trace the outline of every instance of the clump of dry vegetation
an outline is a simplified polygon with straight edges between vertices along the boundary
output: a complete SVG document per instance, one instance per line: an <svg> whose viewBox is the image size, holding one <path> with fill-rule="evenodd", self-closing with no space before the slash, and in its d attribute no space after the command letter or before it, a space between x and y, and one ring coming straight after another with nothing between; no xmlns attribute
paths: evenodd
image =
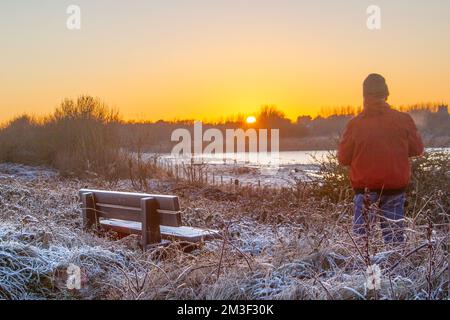
<svg viewBox="0 0 450 320"><path fill-rule="evenodd" d="M176 243L144 253L137 248L135 235L121 239L113 234L84 233L81 228L81 214L77 196L78 188L86 187L108 188L111 184L100 177L79 179L64 177L52 170L15 165L0 165L0 294L0 299L81 299L86 298L109 299L445 299L448 295L448 250L449 232L448 191L448 168L441 172L444 176L432 176L434 171L421 176L420 170L432 167L433 160L425 158L420 165L415 165L415 180L407 210L407 242L403 247L385 247L378 226L367 241L362 243L353 237L351 230L352 205L349 197L336 186L327 186L327 180L311 188L301 185L275 189L245 187L229 189L178 181L168 176L145 180L145 190L152 192L172 193L180 195L184 224L221 230L223 238L203 244L191 252L186 252ZM66 285L67 267L71 264L79 266L83 275L82 290L69 290ZM114 184L117 190L141 189L140 185L132 184L129 179L120 179ZM423 184L439 177L422 192L417 183ZM371 288L372 278L379 282L375 291ZM379 268L379 272L367 272Z"/></svg>
<svg viewBox="0 0 450 320"><path fill-rule="evenodd" d="M124 172L125 155L121 151L119 132L120 119L117 112L107 106L98 99L88 96L81 96L75 100L65 99L52 115L38 119L27 116L22 116L13 120L0 130L0 161L38 165L47 165L57 168L63 175L78 175L86 173L94 173L106 177L117 175L118 171Z"/></svg>

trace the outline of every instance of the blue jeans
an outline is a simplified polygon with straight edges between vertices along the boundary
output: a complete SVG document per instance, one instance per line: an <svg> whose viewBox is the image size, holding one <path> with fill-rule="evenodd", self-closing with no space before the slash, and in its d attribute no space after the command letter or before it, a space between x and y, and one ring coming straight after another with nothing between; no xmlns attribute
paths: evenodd
<svg viewBox="0 0 450 320"><path fill-rule="evenodd" d="M400 243L404 242L404 208L406 197L405 193L394 195L380 195L377 193L369 193L367 199L367 205L365 202L365 194L357 194L354 198L354 218L353 223L354 233L359 236L365 236L367 231L366 229L367 224L371 230L375 224L378 216L379 217L382 231L385 243ZM364 208L368 205L368 210Z"/></svg>

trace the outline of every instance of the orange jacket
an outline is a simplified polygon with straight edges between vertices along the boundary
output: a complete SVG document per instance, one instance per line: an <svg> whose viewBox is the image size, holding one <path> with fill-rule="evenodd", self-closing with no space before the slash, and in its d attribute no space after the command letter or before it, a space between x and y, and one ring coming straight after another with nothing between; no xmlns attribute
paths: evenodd
<svg viewBox="0 0 450 320"><path fill-rule="evenodd" d="M409 157L419 156L423 154L424 148L422 140L410 115L391 109L389 105L383 101L371 101L365 103L364 111L350 121L346 128L338 149L338 160L341 165L350 166L350 179L354 189L389 190L405 189L410 181L411 172Z"/></svg>

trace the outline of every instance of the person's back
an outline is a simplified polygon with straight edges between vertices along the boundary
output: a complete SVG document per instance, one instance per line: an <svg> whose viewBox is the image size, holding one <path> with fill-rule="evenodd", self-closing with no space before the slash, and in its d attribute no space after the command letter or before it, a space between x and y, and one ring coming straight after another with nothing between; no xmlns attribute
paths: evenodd
<svg viewBox="0 0 450 320"><path fill-rule="evenodd" d="M372 74L364 81L364 108L363 112L351 120L347 126L339 146L338 159L341 165L350 166L350 179L356 194L355 199L355 225L358 226L357 232L362 234L361 225L363 223L361 214L363 201L362 197L367 189L371 195L373 203L379 201L382 208L385 203L384 209L394 211L391 215L385 214L388 219L393 220L403 219L403 211L398 208L404 201L405 196L404 192L410 181L411 172L409 158L423 154L423 144L416 127L410 115L392 109L386 102L389 92L383 76ZM387 241L395 241L392 233ZM388 208L394 201L396 209ZM402 241L399 237L398 241Z"/></svg>
<svg viewBox="0 0 450 320"><path fill-rule="evenodd" d="M407 114L394 110L385 102L379 99L367 98L365 104L365 110L351 121L348 125L338 152L340 164L351 166L350 178L354 189L384 190L390 192L400 191L406 188L410 180L410 170L409 157L422 155L423 145L412 118Z"/></svg>

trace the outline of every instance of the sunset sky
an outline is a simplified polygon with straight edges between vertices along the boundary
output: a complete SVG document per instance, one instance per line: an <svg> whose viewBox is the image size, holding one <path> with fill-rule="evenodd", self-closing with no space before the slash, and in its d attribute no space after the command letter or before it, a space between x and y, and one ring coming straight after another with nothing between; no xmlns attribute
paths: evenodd
<svg viewBox="0 0 450 320"><path fill-rule="evenodd" d="M396 105L430 101L450 101L450 4L449 0L383 0L307 0L74 0L0 0L0 123L23 113L38 115L50 113L63 98L87 94L98 97L119 110L126 119L171 120L177 118L214 119L240 113L252 114L265 104L275 104L292 119L301 114L316 115L322 106L361 105L361 84L367 73L378 72L386 76L392 93L390 102ZM73 3L81 7L82 28L79 32L66 29L66 8ZM382 8L382 27L380 31L370 31L366 26L366 9L373 3Z"/></svg>

